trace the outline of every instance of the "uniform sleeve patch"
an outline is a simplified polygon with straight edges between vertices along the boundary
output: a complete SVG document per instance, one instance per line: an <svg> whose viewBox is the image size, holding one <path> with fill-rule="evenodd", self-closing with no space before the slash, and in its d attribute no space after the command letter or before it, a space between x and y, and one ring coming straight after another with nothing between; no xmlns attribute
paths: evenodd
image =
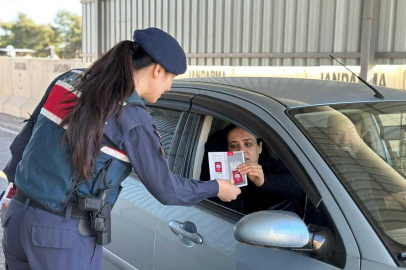
<svg viewBox="0 0 406 270"><path fill-rule="evenodd" d="M157 129L155 129L155 133L157 134L160 139L161 141L162 139L162 137L159 133Z"/></svg>
<svg viewBox="0 0 406 270"><path fill-rule="evenodd" d="M167 158L167 155L164 148L162 141L162 136L160 135L158 130L156 129L154 129L155 133L158 135L160 144L161 145L160 150L161 153L163 157Z"/></svg>
<svg viewBox="0 0 406 270"><path fill-rule="evenodd" d="M161 146L160 150L163 157L167 158L167 155L163 146L161 144Z"/></svg>

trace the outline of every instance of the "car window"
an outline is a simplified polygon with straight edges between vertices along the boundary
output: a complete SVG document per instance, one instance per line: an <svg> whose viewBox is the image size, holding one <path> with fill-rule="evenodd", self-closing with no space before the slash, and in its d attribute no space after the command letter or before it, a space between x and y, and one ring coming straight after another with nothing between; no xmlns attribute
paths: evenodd
<svg viewBox="0 0 406 270"><path fill-rule="evenodd" d="M295 109L288 112L292 119L314 145L351 195L392 252L395 258L406 249L405 237L406 229L406 142L405 134L406 128L406 102L381 102L379 103L351 104Z"/></svg>
<svg viewBox="0 0 406 270"><path fill-rule="evenodd" d="M178 125L179 120L183 112L169 109L165 109L153 107L147 107L147 109L150 114L154 119L157 125L158 125L158 129L159 133L162 138L162 143L166 153L170 153L176 129Z"/></svg>
<svg viewBox="0 0 406 270"><path fill-rule="evenodd" d="M402 127L405 123L405 119L402 119L403 112L396 112L398 113L378 114L376 115L377 122L383 131L388 152L388 156L389 158L388 162L391 166L395 166L398 170L400 169L404 174L404 168L402 169L400 165L401 163L401 159L400 155L401 151L401 146L403 146L400 134L397 133L400 132L398 127Z"/></svg>
<svg viewBox="0 0 406 270"><path fill-rule="evenodd" d="M305 194L301 187L285 165L273 151L270 146L244 129L216 118L208 117L203 125L202 132L207 133L207 137L203 134L200 137L206 139L204 143L198 142L197 156L201 156L201 159L196 158L197 162L202 162L194 167L201 167L200 174L195 176L202 181L206 181L210 179L208 152L245 151L245 162L252 166L252 173L258 172L263 174L263 182L258 183L254 180L262 180L253 175L247 175L248 179L248 186L241 187L242 192L235 201L227 203L222 202L217 198L210 199L216 203L243 214L249 214L257 211L266 210L282 210L294 212L303 217L303 213L305 198ZM230 142L226 139L231 136L235 141ZM193 170L196 173L200 170ZM208 127L208 122L210 125L210 130Z"/></svg>
<svg viewBox="0 0 406 270"><path fill-rule="evenodd" d="M162 139L162 144L164 148L166 154L169 155L173 142L176 130L178 126L180 118L181 118L183 112L175 110L159 108L147 106L147 110L154 119L157 125L158 131ZM132 172L135 176L137 175L133 167Z"/></svg>

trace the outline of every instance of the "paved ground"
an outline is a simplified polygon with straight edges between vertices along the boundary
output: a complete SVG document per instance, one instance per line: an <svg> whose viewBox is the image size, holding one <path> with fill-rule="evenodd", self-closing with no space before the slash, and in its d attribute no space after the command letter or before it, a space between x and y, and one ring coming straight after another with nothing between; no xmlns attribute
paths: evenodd
<svg viewBox="0 0 406 270"><path fill-rule="evenodd" d="M10 144L11 144L15 137L24 125L25 124L21 124L22 119L17 118L6 115L0 113L0 195L7 187L8 183L3 172L2 171L6 165L11 156L9 149ZM0 244L0 270L5 270L4 263L4 259L2 247ZM0 225L0 239L2 239L3 231Z"/></svg>

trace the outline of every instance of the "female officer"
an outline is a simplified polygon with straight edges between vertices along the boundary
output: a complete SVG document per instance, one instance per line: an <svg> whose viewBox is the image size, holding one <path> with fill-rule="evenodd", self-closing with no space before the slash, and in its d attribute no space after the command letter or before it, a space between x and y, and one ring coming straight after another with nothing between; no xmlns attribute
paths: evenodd
<svg viewBox="0 0 406 270"><path fill-rule="evenodd" d="M8 179L16 184L16 193L1 221L4 229L3 248L7 265L11 269L101 269L101 244L109 243L110 206L114 204L120 190L120 184L134 168L141 181L156 199L166 205L192 205L204 199L215 196L224 201L234 200L241 191L229 181L223 180L203 182L174 175L170 172L156 123L146 110L141 98L153 103L164 93L170 90L173 78L186 71L186 57L182 49L172 36L156 28L134 31L134 42L128 41L120 42L84 71L74 70L60 76L51 83L43 99L34 112L29 123L17 137L10 148L13 156L5 170Z"/></svg>

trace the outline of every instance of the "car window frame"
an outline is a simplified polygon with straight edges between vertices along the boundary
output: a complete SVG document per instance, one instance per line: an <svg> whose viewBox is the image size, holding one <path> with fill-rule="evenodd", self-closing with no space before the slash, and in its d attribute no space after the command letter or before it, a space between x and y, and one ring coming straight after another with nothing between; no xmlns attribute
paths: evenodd
<svg viewBox="0 0 406 270"><path fill-rule="evenodd" d="M255 107L256 112L263 116L266 115L267 121L271 121L273 128L276 124L274 132L280 133L285 136L294 125L289 122L287 127L275 117L278 116L285 116L286 108L276 101L268 98L267 102L271 102L276 105L267 108L255 103L249 98L239 97L227 91L222 91L226 86L208 85L208 88L190 83L172 89L170 93L193 93L198 95L193 98L190 113L198 113L216 117L231 122L239 124L251 131L247 126L231 117L227 119L223 116L218 116L218 111L215 115L210 108L204 108L204 106L196 110L196 104L193 104L197 96L215 99L223 103L230 100L240 106L247 105L251 108ZM358 246L345 218L333 195L328 192L328 189L319 172L300 146L293 140L295 136L302 136L300 132L295 130L294 135L285 138L289 143L293 143L292 147L297 151L296 162L300 163L304 161L302 170L306 171L309 170L309 174L308 178L314 186L318 196L316 207L322 207L326 204L321 198L320 192L322 192L328 204L326 211L333 211L334 215L333 222L338 222L340 226L339 232L344 234L345 238L345 242L346 256L349 261L346 263L345 268L357 265L361 259ZM212 213L219 218L233 220L236 222L240 220L243 214L237 212L215 203L208 200L205 200L193 206ZM213 109L224 111L224 107L216 105ZM313 182L311 177L315 177L317 184ZM229 114L220 111L220 114ZM200 130L198 130L199 136L200 138ZM245 103L241 105L240 101ZM240 111L239 116L243 113ZM217 88L221 88L219 92ZM203 101L203 105L207 102ZM182 175L187 177L189 175Z"/></svg>
<svg viewBox="0 0 406 270"><path fill-rule="evenodd" d="M275 130L257 116L253 116L251 112L239 106L240 111L235 110L236 105L226 101L217 99L213 97L199 94L193 98L190 112L213 117L236 124L243 127L251 133L259 136L271 147L282 161L285 164L302 187L305 192L314 205L318 205L321 199L321 196L319 192L312 182L310 177L297 157L290 149L290 148ZM250 126L254 126L258 129L254 130ZM251 123L248 125L244 123ZM266 127L269 127L269 131Z"/></svg>
<svg viewBox="0 0 406 270"><path fill-rule="evenodd" d="M185 159L189 162L185 162L181 175L184 177L192 177L194 161L198 138L200 138L200 133L205 116L210 116L242 126L253 134L259 135L275 152L278 156L285 164L302 187L307 195L314 205L318 205L321 200L321 195L314 186L310 177L305 170L298 159L283 140L271 126L269 129L273 131L271 136L267 136L268 130L264 129L259 132L255 131L244 123L254 120L256 126L269 126L263 120L258 117L253 116L250 112L241 107L239 112L235 111L235 104L206 95L198 94L200 89L191 87L187 87L187 91L197 93L191 96L188 118L191 114L196 114L200 117L197 122L200 124L194 127L194 138L192 148L188 148L188 154ZM159 108L178 108L168 102L167 99L150 106L155 106ZM171 98L184 98L190 94L183 91L177 92L175 88L171 93ZM221 206L224 210L229 211L228 215L238 220L243 214ZM213 209L212 204L219 206L211 201L205 200L199 204L204 204ZM190 138L182 135L178 138L181 140L190 140ZM171 160L172 164L175 162L176 156ZM220 210L222 214L226 214L225 212ZM243 118L243 121L236 119Z"/></svg>

